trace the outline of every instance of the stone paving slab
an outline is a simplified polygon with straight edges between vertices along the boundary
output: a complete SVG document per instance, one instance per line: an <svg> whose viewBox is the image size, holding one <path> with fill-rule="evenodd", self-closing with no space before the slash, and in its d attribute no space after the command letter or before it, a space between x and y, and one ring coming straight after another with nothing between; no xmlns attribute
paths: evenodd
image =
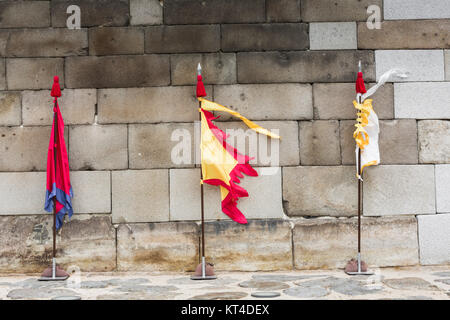
<svg viewBox="0 0 450 320"><path fill-rule="evenodd" d="M289 300L296 299L332 299L336 300L351 299L416 300L450 300L450 266L437 266L393 268L371 268L376 273L371 276L348 276L341 270L317 270L274 272L217 272L217 280L191 281L189 273L133 272L75 273L67 280L62 282L39 282L37 274L20 275L0 274L0 300L35 299L40 300L53 299L62 296L78 296L85 300L221 300L233 299L253 300L251 293L269 291L280 293L275 299Z"/></svg>

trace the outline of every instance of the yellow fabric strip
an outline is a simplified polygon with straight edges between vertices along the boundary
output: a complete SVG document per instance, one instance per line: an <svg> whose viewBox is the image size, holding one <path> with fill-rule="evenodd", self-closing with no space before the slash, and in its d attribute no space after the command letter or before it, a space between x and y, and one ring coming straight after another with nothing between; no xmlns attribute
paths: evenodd
<svg viewBox="0 0 450 320"><path fill-rule="evenodd" d="M355 101L352 102L357 110L361 111L357 113L357 124L355 124L356 129L353 134L353 136L359 148L363 150L365 146L369 144L369 136L364 128L368 123L368 117L373 110L372 103L372 99L366 99L361 105Z"/></svg>
<svg viewBox="0 0 450 320"><path fill-rule="evenodd" d="M240 114L239 113L219 104L216 103L205 99L200 97L201 98L197 98L201 101L201 106L204 110L213 111L219 111L228 113L242 120L248 127L257 132L268 136L272 138L278 139L282 139L277 135L273 133L266 129L265 129L244 117Z"/></svg>

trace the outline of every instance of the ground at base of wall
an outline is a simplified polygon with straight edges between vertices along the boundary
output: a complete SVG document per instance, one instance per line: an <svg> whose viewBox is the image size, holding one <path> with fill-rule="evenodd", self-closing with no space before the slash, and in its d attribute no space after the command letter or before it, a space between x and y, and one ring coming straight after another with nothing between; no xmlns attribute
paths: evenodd
<svg viewBox="0 0 450 320"><path fill-rule="evenodd" d="M61 282L46 282L38 281L38 275L0 275L0 299L54 299L60 297L77 296L84 300L110 300L114 299L153 300L185 300L224 299L241 300L254 299L251 293L263 291L277 292L281 294L277 299L349 299L428 300L450 300L450 266L431 266L427 267L391 268L378 268L371 270L376 273L371 276L348 276L341 270L288 271L284 272L219 272L216 280L202 281L192 281L187 273L152 273L130 272L84 273L72 275L68 280Z"/></svg>

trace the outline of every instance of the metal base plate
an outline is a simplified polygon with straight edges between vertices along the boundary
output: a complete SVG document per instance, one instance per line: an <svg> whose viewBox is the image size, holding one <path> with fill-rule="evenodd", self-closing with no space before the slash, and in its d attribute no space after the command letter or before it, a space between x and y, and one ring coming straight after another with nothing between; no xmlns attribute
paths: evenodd
<svg viewBox="0 0 450 320"><path fill-rule="evenodd" d="M194 275L189 278L192 280L212 280L217 279L217 276L206 276L204 277L200 276L196 276Z"/></svg>
<svg viewBox="0 0 450 320"><path fill-rule="evenodd" d="M280 296L280 293L278 292L255 292L251 293L251 296L258 298L272 298Z"/></svg>
<svg viewBox="0 0 450 320"><path fill-rule="evenodd" d="M69 278L69 276L64 276L66 277L54 277L56 278L50 277L42 277L37 280L42 281L63 281Z"/></svg>
<svg viewBox="0 0 450 320"><path fill-rule="evenodd" d="M362 271L360 272L345 272L346 274L351 275L373 275L374 273L375 272L368 271L364 272Z"/></svg>

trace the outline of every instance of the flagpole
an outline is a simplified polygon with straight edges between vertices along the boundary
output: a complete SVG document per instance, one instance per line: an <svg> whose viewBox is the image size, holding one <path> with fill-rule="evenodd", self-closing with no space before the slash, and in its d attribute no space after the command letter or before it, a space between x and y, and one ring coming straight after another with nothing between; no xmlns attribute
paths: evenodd
<svg viewBox="0 0 450 320"><path fill-rule="evenodd" d="M53 247L52 268L52 278L55 279L56 277L56 199L54 199L53 204ZM54 146L53 150L54 154L54 174L56 178L57 170L57 154L56 149L57 143L57 139L56 135L58 131L58 125L56 117L57 99L55 96L54 107L54 115L53 119L54 125Z"/></svg>

